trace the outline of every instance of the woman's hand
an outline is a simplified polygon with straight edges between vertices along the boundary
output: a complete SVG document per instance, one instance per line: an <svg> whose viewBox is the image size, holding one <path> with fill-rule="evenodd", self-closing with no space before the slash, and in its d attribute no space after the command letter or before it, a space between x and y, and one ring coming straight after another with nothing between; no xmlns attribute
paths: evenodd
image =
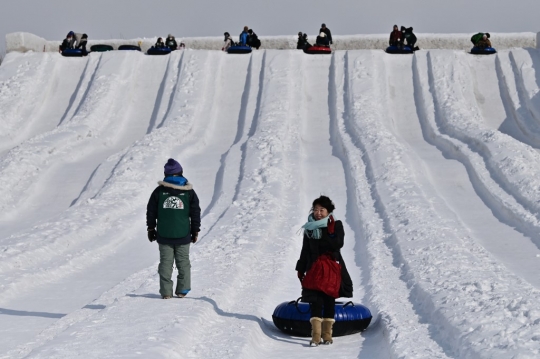
<svg viewBox="0 0 540 359"><path fill-rule="evenodd" d="M305 274L303 272L297 271L297 275L300 281L302 282L305 276Z"/></svg>

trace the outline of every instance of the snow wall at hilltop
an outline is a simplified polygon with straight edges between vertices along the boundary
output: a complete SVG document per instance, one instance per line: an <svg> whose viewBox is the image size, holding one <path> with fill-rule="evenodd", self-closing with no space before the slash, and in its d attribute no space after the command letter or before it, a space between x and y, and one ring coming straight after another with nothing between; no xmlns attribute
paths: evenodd
<svg viewBox="0 0 540 359"><path fill-rule="evenodd" d="M8 53L13 51L24 52L28 51L43 52L56 52L61 41L50 41L30 33L18 32L6 34L6 49ZM417 34L418 40L417 45L422 49L445 49L468 50L472 47L470 40L471 34ZM370 35L334 35L333 50L384 49L388 44L388 34L372 34ZM540 33L526 32L524 33L492 33L491 39L495 48L499 50L514 48L536 48L540 37ZM223 44L223 37L195 37L185 38L177 37L178 42L184 42L187 48L209 50L220 50ZM290 36L260 36L262 44L261 49L295 49L297 36L293 35ZM156 42L158 37L131 39L92 40L90 35L89 46L96 44L107 44L113 46L116 50L121 44L136 45L140 42L144 52ZM310 42L314 42L316 35L309 35Z"/></svg>

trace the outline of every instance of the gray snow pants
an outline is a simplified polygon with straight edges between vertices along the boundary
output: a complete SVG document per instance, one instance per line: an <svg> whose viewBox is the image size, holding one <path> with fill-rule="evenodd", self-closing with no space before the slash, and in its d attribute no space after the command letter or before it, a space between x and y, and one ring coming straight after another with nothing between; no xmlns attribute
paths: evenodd
<svg viewBox="0 0 540 359"><path fill-rule="evenodd" d="M178 270L177 282L175 294L186 294L191 288L191 275L190 271L191 267L189 256L189 252L190 244L177 245L165 244L159 244L160 256L160 262L158 267L158 271L160 278L160 294L163 296L173 296L173 282L171 278L173 270L173 263L176 262L176 266Z"/></svg>

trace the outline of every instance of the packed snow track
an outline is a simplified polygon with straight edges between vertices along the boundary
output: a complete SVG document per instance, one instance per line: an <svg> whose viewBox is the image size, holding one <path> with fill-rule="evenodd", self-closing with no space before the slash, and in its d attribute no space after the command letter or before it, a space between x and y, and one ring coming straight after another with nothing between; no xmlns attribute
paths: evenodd
<svg viewBox="0 0 540 359"><path fill-rule="evenodd" d="M454 50L417 51L415 55L397 56L374 50L336 51L330 56L311 56L295 50L265 50L246 55L228 55L219 51L187 50L156 58L135 51L94 53L85 58L65 58L53 53L9 53L0 69L0 358L327 358L458 358L523 359L540 357L540 51L535 49L501 50L496 56L478 57ZM342 252L354 283L354 301L369 306L374 316L371 326L361 334L335 338L334 345L310 349L308 339L287 336L274 327L271 317L275 305L300 297L300 286L294 269L302 243L299 229L306 219L313 198L325 193L336 202L335 216L344 222L347 240ZM201 200L203 214L200 241L191 247L193 287L186 299L160 299L157 245L146 240L145 207L169 157L177 158Z"/></svg>

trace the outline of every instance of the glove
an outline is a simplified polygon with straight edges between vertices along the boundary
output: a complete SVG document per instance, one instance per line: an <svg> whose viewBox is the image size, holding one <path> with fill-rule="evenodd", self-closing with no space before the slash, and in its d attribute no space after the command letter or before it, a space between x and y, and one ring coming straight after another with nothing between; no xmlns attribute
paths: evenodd
<svg viewBox="0 0 540 359"><path fill-rule="evenodd" d="M151 242L155 241L157 236L157 232L156 232L155 228L148 228L147 230L148 240Z"/></svg>
<svg viewBox="0 0 540 359"><path fill-rule="evenodd" d="M335 221L332 215L330 215L328 220L327 225L329 235L333 236L334 235Z"/></svg>
<svg viewBox="0 0 540 359"><path fill-rule="evenodd" d="M191 241L192 243L196 243L198 239L198 232L196 233L192 233L191 236Z"/></svg>
<svg viewBox="0 0 540 359"><path fill-rule="evenodd" d="M302 282L305 276L305 274L303 272L299 271L297 271L297 275L300 281Z"/></svg>

